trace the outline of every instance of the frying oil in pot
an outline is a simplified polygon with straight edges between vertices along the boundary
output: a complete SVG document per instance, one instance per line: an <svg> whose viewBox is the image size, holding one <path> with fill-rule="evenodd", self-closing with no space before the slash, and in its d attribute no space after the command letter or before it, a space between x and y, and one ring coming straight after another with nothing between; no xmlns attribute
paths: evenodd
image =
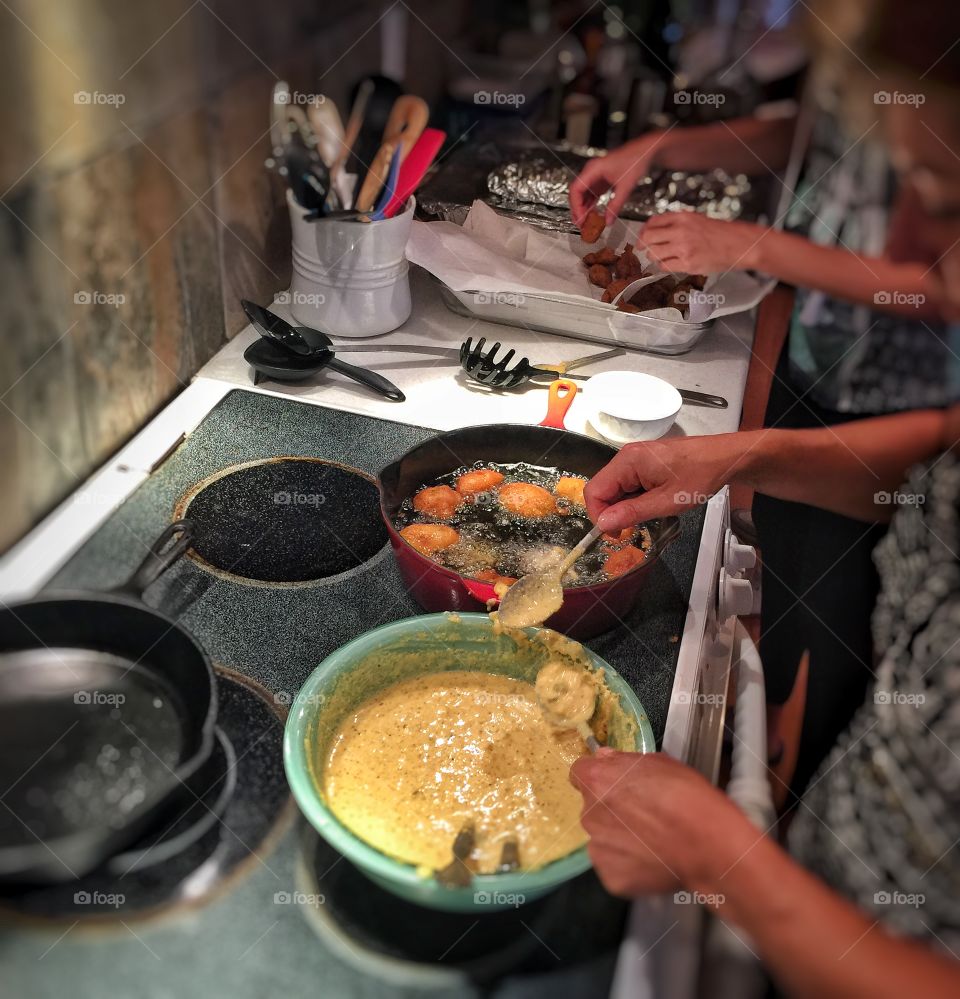
<svg viewBox="0 0 960 999"><path fill-rule="evenodd" d="M482 462L460 467L427 483L404 501L393 523L405 539L438 563L462 575L492 582L510 582L528 573L546 571L559 563L593 526L582 503L573 498L587 481L583 476L557 468L521 463L505 464ZM650 546L649 532L642 527L616 538L605 536L601 542L579 558L564 577L564 586L585 586L605 582L633 567ZM538 488L532 500L543 501L541 490L553 499L539 508L532 503L518 511L507 487L517 482ZM492 471L503 477L495 486L475 492L464 491L460 479L469 472ZM439 502L417 508L417 496L439 485L457 493L455 510ZM416 532L435 525L440 526L435 536Z"/></svg>

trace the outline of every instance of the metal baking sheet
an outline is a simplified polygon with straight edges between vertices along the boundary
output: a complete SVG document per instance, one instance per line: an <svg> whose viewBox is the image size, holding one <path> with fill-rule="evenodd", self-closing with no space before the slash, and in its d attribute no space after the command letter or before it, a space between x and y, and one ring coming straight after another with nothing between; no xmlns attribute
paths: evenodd
<svg viewBox="0 0 960 999"><path fill-rule="evenodd" d="M456 291L438 280L441 296L451 311L467 317L600 343L618 345L630 349L665 355L687 354L713 325L713 319L702 323L677 322L618 311L602 303L584 301L580 296Z"/></svg>

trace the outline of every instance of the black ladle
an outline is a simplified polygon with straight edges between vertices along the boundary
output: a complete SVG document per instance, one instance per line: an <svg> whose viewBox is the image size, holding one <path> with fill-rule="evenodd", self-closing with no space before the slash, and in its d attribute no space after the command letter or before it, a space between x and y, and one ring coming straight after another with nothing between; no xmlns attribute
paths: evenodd
<svg viewBox="0 0 960 999"><path fill-rule="evenodd" d="M378 373L340 360L330 348L332 342L324 333L293 326L272 312L248 300L241 300L245 312L263 339L250 344L243 356L258 374L280 381L303 381L327 367L370 388L392 401L405 402L405 395L396 385ZM309 334L309 343L304 334Z"/></svg>

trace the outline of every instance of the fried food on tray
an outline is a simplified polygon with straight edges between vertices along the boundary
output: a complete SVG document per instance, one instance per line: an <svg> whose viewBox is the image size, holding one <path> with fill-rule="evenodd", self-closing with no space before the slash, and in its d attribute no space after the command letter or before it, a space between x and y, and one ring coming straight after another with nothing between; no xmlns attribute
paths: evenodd
<svg viewBox="0 0 960 999"><path fill-rule="evenodd" d="M502 506L512 513L522 516L535 518L548 516L557 512L556 500L552 494L542 487L531 483L523 482L515 482L502 486L499 492L499 500Z"/></svg>
<svg viewBox="0 0 960 999"><path fill-rule="evenodd" d="M626 288L634 279L620 279L612 282L606 287L601 297L601 301L607 303L612 302L613 298Z"/></svg>
<svg viewBox="0 0 960 999"><path fill-rule="evenodd" d="M632 244L627 243L613 268L614 278L634 280L643 276L644 272L642 263L635 254Z"/></svg>
<svg viewBox="0 0 960 999"><path fill-rule="evenodd" d="M611 273L609 268L601 264L595 264L588 269L588 278L591 283L599 287L604 288L611 283Z"/></svg>
<svg viewBox="0 0 960 999"><path fill-rule="evenodd" d="M631 296L630 302L642 311L647 311L667 307L670 303L672 284L672 279L667 277L641 287L638 291Z"/></svg>
<svg viewBox="0 0 960 999"><path fill-rule="evenodd" d="M609 578L622 575L647 559L645 553L637 547L628 544L616 551L609 553L604 562L604 570Z"/></svg>
<svg viewBox="0 0 960 999"><path fill-rule="evenodd" d="M584 494L584 490L587 480L571 476L561 476L556 484L555 491L557 495L578 506L585 506Z"/></svg>
<svg viewBox="0 0 960 999"><path fill-rule="evenodd" d="M595 211L589 211L581 228L581 237L584 242L590 244L595 243L599 238L605 227L605 221L603 216Z"/></svg>
<svg viewBox="0 0 960 999"><path fill-rule="evenodd" d="M633 314L639 313L641 309L629 302L622 299L616 305L617 310L623 312Z"/></svg>
<svg viewBox="0 0 960 999"><path fill-rule="evenodd" d="M457 491L446 485L437 485L420 490L413 498L413 506L415 510L428 516L444 520L451 518L464 498Z"/></svg>
<svg viewBox="0 0 960 999"><path fill-rule="evenodd" d="M409 544L422 554L430 555L456 544L460 538L459 532L448 525L440 524L411 524L401 529L399 533Z"/></svg>
<svg viewBox="0 0 960 999"><path fill-rule="evenodd" d="M492 469L477 469L460 475L456 481L456 491L465 496L469 496L495 489L504 481L504 474Z"/></svg>

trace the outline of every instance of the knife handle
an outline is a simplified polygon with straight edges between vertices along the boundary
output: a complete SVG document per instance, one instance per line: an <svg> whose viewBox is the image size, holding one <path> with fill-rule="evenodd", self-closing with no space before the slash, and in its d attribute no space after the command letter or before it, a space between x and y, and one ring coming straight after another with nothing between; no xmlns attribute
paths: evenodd
<svg viewBox="0 0 960 999"><path fill-rule="evenodd" d="M728 408L728 401L724 398L719 396L683 389L678 389L681 398L686 403L712 408L724 409Z"/></svg>

